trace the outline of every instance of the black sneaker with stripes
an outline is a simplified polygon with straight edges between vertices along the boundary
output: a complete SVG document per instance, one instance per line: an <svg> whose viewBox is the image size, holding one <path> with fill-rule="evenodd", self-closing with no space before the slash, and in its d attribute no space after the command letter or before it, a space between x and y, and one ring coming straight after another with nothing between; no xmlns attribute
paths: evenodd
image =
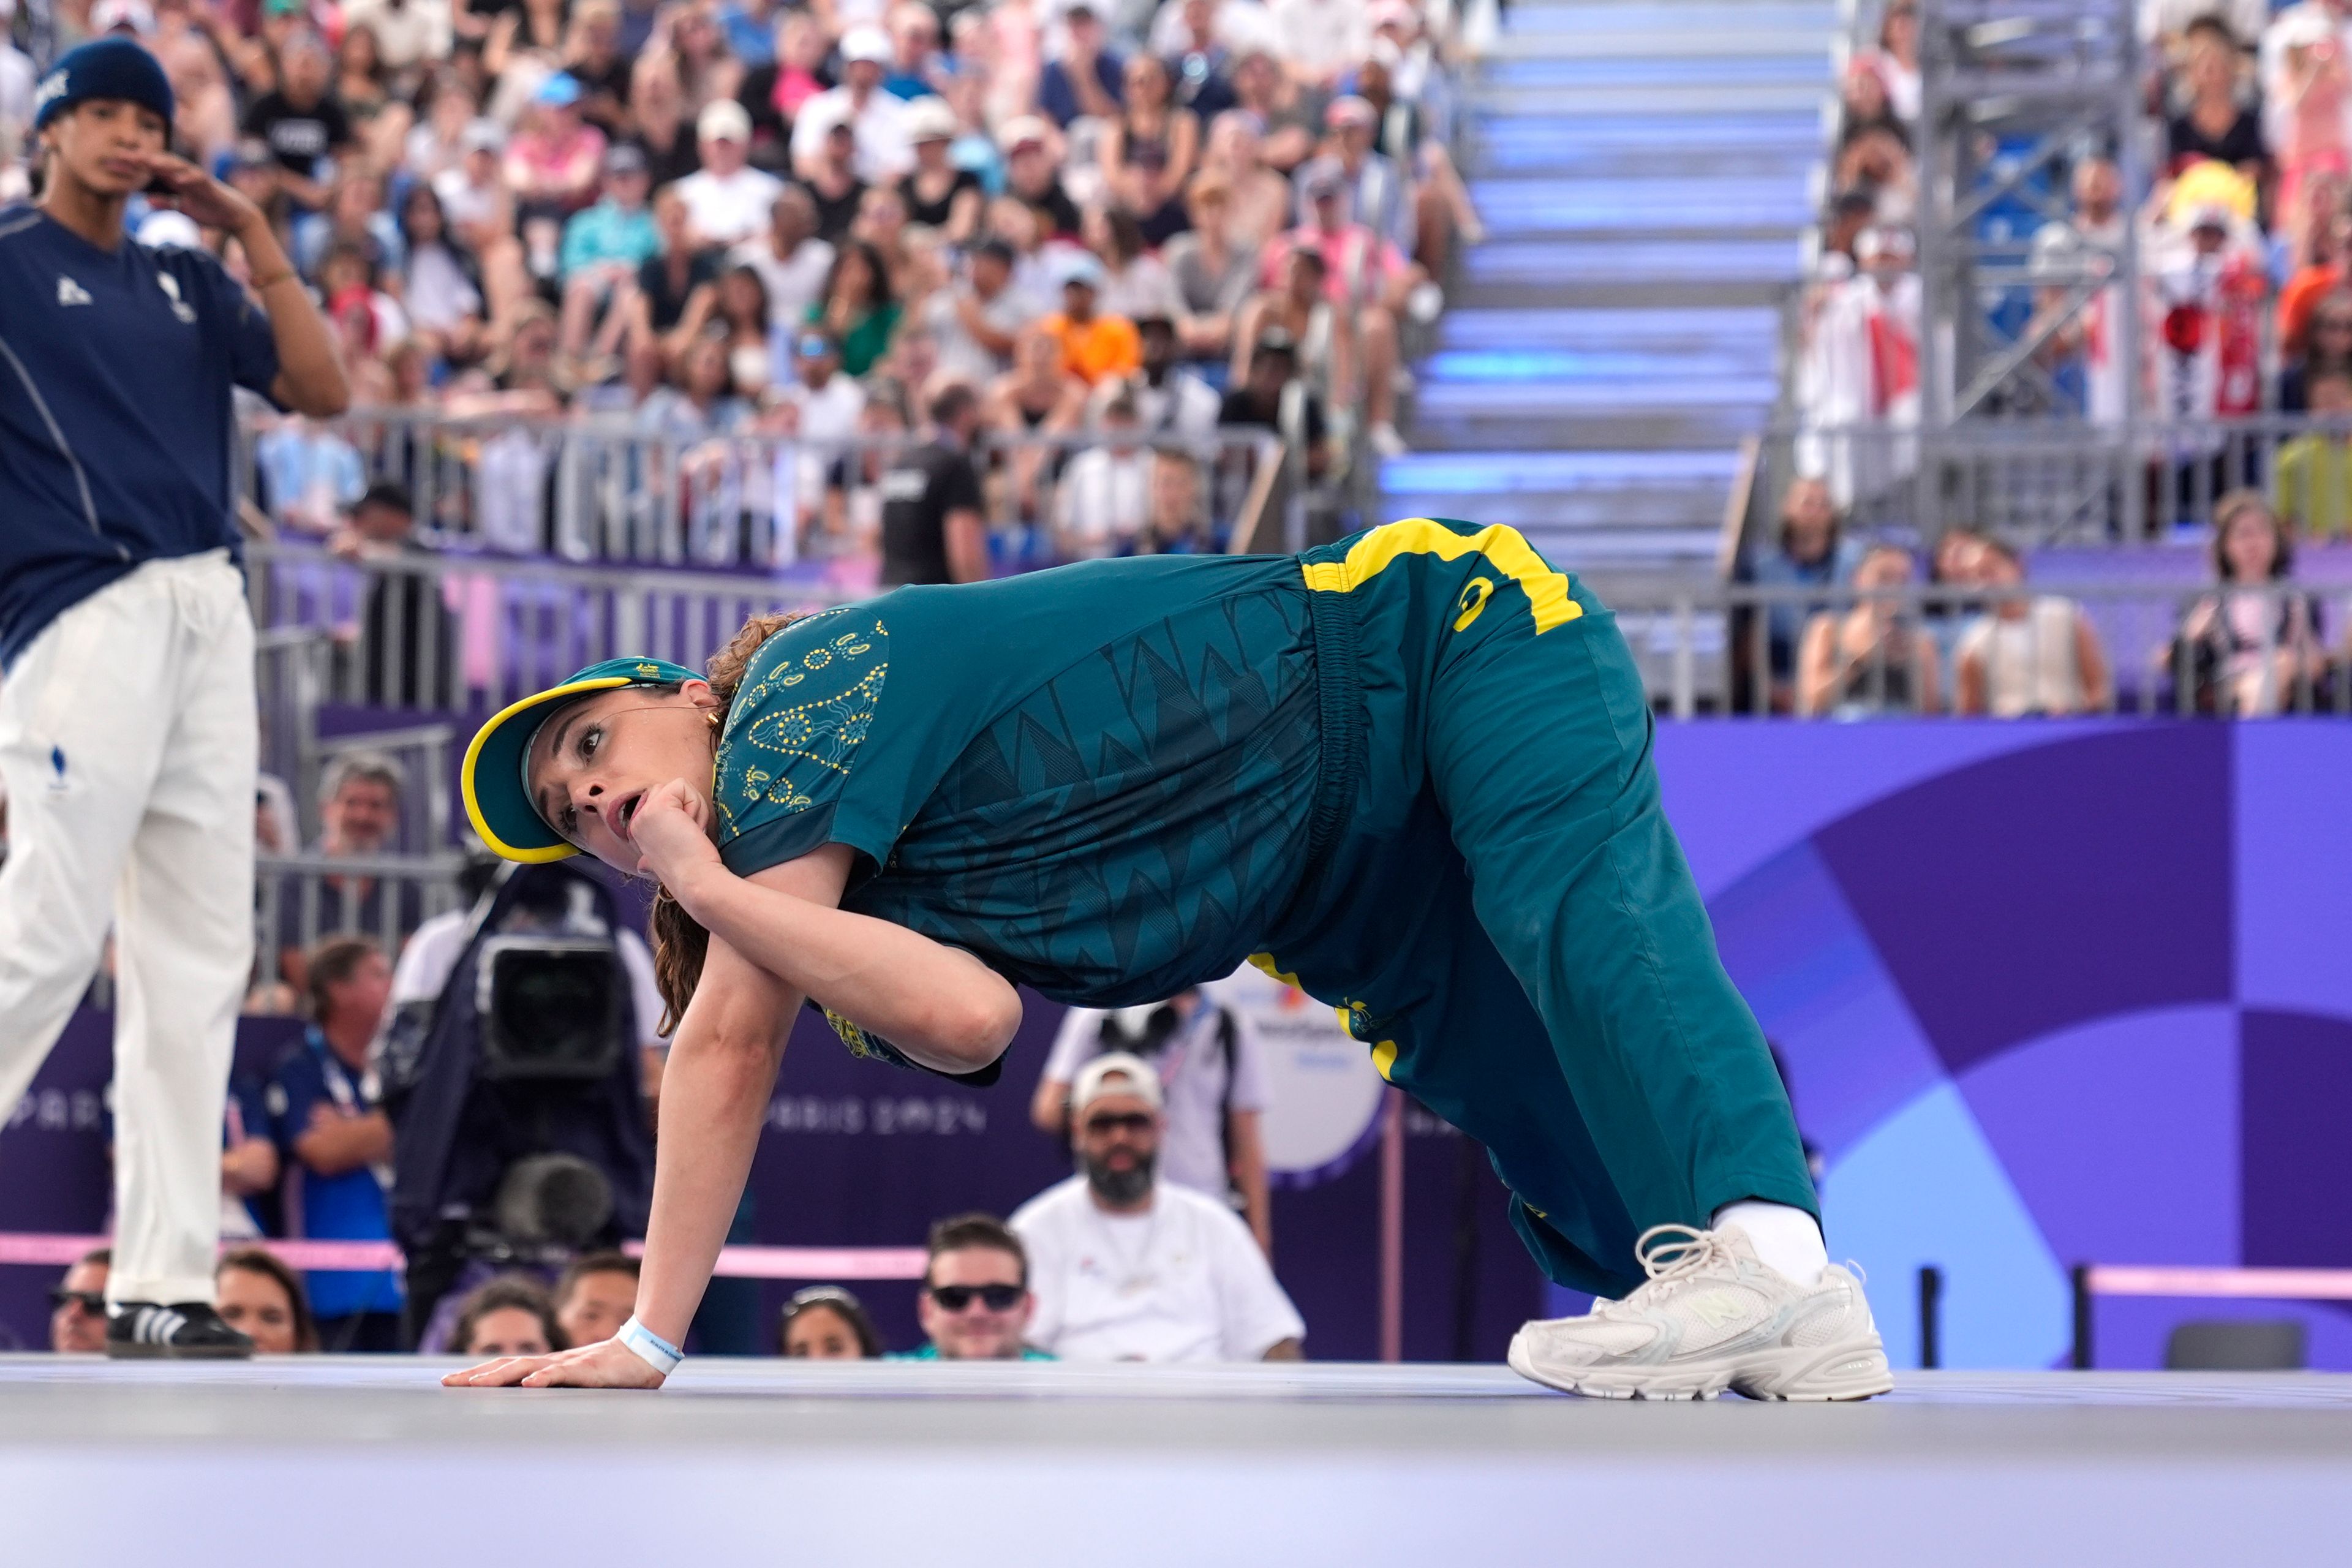
<svg viewBox="0 0 2352 1568"><path fill-rule="evenodd" d="M105 1353L111 1358L232 1359L251 1357L254 1342L225 1322L210 1303L192 1302L166 1305L141 1302L109 1303Z"/></svg>

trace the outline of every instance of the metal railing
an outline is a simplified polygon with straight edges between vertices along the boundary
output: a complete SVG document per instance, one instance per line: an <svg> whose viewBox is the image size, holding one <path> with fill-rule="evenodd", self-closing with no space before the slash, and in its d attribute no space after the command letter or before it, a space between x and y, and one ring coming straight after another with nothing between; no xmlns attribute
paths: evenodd
<svg viewBox="0 0 2352 1568"><path fill-rule="evenodd" d="M1799 477L1825 479L1851 529L1930 544L1942 528L1964 524L2025 546L2161 541L2210 524L2215 501L2234 489L2254 488L2281 506L2283 518L2300 533L2334 533L2352 527L2352 417L2268 413L2225 418L2103 426L2076 421L2024 421L1930 433L1911 426L1775 424L1764 434L1747 529L1751 544L1765 537L1789 484Z"/></svg>
<svg viewBox="0 0 2352 1568"><path fill-rule="evenodd" d="M368 481L392 479L410 490L422 534L453 548L512 556L771 572L868 574L879 525L883 473L895 455L923 444L919 437L882 433L804 441L758 428L696 435L644 426L625 416L453 418L432 410L378 408L325 425L294 416L262 416L245 429L244 499L286 536L323 536ZM1283 466L1283 440L1269 429L1222 428L1192 435L1143 434L1116 447L1104 432L985 434L975 443L995 564L1003 571L1053 563L1058 526L1076 510L1118 512L1110 521L1141 524L1153 448L1189 455L1197 466L1192 521L1200 534L1259 533L1259 509L1288 500L1259 478L1265 465ZM1129 454L1129 465L1105 479L1110 460L1081 461L1087 450Z"/></svg>
<svg viewBox="0 0 2352 1568"><path fill-rule="evenodd" d="M1947 714L2016 717L2103 713L2153 717L2352 714L2352 650L2341 629L2352 623L2352 580L2220 589L2209 584L2051 580L2008 589L1915 585L1895 589L1621 580L1600 586L1633 650L1654 705L1672 716L1906 717Z"/></svg>
<svg viewBox="0 0 2352 1568"><path fill-rule="evenodd" d="M462 898L457 879L463 857L447 851L420 856L331 857L311 853L258 857L256 868L257 978L264 991L286 978L288 959L334 935L362 936L376 942L389 958L397 954L403 942L424 921L458 908Z"/></svg>

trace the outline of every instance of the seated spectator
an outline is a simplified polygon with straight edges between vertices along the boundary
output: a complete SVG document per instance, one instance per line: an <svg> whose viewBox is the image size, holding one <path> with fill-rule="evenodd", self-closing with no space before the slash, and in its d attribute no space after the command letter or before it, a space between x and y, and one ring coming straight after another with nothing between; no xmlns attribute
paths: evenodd
<svg viewBox="0 0 2352 1568"><path fill-rule="evenodd" d="M1329 471L1332 460L1328 425L1319 397L1299 379L1297 352L1290 334L1277 327L1268 327L1256 333L1244 380L1225 395L1218 421L1220 428L1263 426L1275 430L1294 451L1302 453L1309 481L1320 482Z"/></svg>
<svg viewBox="0 0 2352 1568"><path fill-rule="evenodd" d="M2309 708L2326 665L2318 605L2310 595L2285 586L2293 574L2293 542L2285 528L2257 491L2238 490L2217 501L2211 555L2220 587L2192 604L2164 657L2168 669L2183 689L2183 708L2230 717L2258 717Z"/></svg>
<svg viewBox="0 0 2352 1568"><path fill-rule="evenodd" d="M1000 135L1006 161L1006 194L1045 215L1045 226L1037 238L1076 239L1082 227L1082 214L1061 181L1061 163L1049 125L1036 116L1024 115L1004 125ZM1004 224L992 223L999 232L1006 232Z"/></svg>
<svg viewBox="0 0 2352 1568"><path fill-rule="evenodd" d="M1856 127L1839 147L1832 169L1832 189L1863 189L1874 196L1877 221L1883 224L1910 225L1916 216L1917 203L1915 166L1909 135L1900 125L1885 121Z"/></svg>
<svg viewBox="0 0 2352 1568"><path fill-rule="evenodd" d="M617 0L584 0L573 8L562 63L562 69L576 80L582 91L579 105L582 117L605 135L609 142L627 134L633 126L626 104L630 92L634 50L625 48L622 40L622 8Z"/></svg>
<svg viewBox="0 0 2352 1568"><path fill-rule="evenodd" d="M940 56L940 22L929 6L916 0L901 0L888 11L886 20L892 52L882 84L884 91L903 100L919 101L935 94L945 69Z"/></svg>
<svg viewBox="0 0 2352 1568"><path fill-rule="evenodd" d="M698 247L730 247L765 229L782 183L774 175L748 165L750 121L745 110L730 99L711 102L696 119L702 169L677 182Z"/></svg>
<svg viewBox="0 0 2352 1568"><path fill-rule="evenodd" d="M1227 237L1235 248L1256 256L1293 222L1294 193L1288 180L1266 160L1261 130L1246 112L1230 110L1213 122L1204 168L1223 175L1230 191L1230 212L1226 223Z"/></svg>
<svg viewBox="0 0 2352 1568"><path fill-rule="evenodd" d="M778 1331L779 1352L787 1358L835 1360L873 1359L882 1356L882 1342L869 1315L854 1294L837 1286L815 1286L794 1292L781 1311Z"/></svg>
<svg viewBox="0 0 2352 1568"><path fill-rule="evenodd" d="M1245 116L1262 139L1263 163L1279 174L1286 174L1312 153L1317 135L1315 111L1324 100L1301 89L1275 52L1255 42L1241 51L1231 78L1238 104L1227 114Z"/></svg>
<svg viewBox="0 0 2352 1568"><path fill-rule="evenodd" d="M2302 413L2311 410L2311 382L2323 375L2352 374L2352 290L2337 289L2323 296L2309 313L2305 344L2301 353L2285 354L2280 373L2277 404L2280 412Z"/></svg>
<svg viewBox="0 0 2352 1568"><path fill-rule="evenodd" d="M306 984L304 946L323 932L392 931L404 936L423 919L416 884L387 885L373 877L328 873L309 889L292 880L282 890L278 929L280 975L299 990ZM400 830L405 777L398 763L383 753L356 750L338 756L324 771L319 796L322 831L311 853L327 858L367 858L394 853Z"/></svg>
<svg viewBox="0 0 2352 1568"><path fill-rule="evenodd" d="M1066 258L1060 272L1062 310L1044 319L1040 329L1055 339L1061 350L1063 370L1092 387L1106 378L1130 374L1140 365L1140 342L1133 323L1124 317L1103 314L1097 307L1106 275L1098 259L1089 253L1076 253Z"/></svg>
<svg viewBox="0 0 2352 1568"><path fill-rule="evenodd" d="M2273 489L2275 515L2291 534L2305 541L2328 540L2352 531L2352 369L2339 361L2327 363L2305 379L2310 413L2330 425L2284 442L2276 457ZM2324 306L2314 321L2333 343L2352 322L2352 297Z"/></svg>
<svg viewBox="0 0 2352 1568"><path fill-rule="evenodd" d="M954 165L950 160L950 148L961 132L955 112L942 99L928 98L911 104L907 114L908 134L915 163L896 186L908 221L938 230L950 244L963 245L977 230L985 195L980 177L970 169Z"/></svg>
<svg viewBox="0 0 2352 1568"><path fill-rule="evenodd" d="M315 538L330 533L341 513L364 492L365 468L354 445L336 429L294 414L268 420L255 444L254 458L269 517L281 528Z"/></svg>
<svg viewBox="0 0 2352 1568"><path fill-rule="evenodd" d="M448 1352L478 1360L543 1355L570 1347L559 1325L547 1290L537 1281L525 1275L512 1273L495 1276L470 1292L459 1308L449 1340Z"/></svg>
<svg viewBox="0 0 2352 1568"><path fill-rule="evenodd" d="M223 1321L253 1341L255 1352L261 1354L316 1353L321 1347L317 1323L299 1276L282 1261L265 1248L247 1247L225 1253L215 1270L215 1301Z"/></svg>
<svg viewBox="0 0 2352 1568"><path fill-rule="evenodd" d="M881 553L882 522L888 501L888 477L899 454L879 444L883 438L908 434L911 425L897 383L877 378L881 386L867 395L857 423L857 437L877 443L840 453L826 470L823 514L816 526L808 529L803 552L817 558L879 561Z"/></svg>
<svg viewBox="0 0 2352 1568"><path fill-rule="evenodd" d="M1012 1217L1011 1227L1027 1247L1036 1307L1029 1337L1039 1348L1067 1360L1160 1362L1297 1360L1305 1327L1247 1228L1224 1203L1157 1176L1164 1124L1160 1080L1149 1064L1128 1053L1110 1053L1082 1068L1070 1090L1074 1144L1083 1171L1031 1199Z"/></svg>
<svg viewBox="0 0 2352 1568"><path fill-rule="evenodd" d="M265 1096L282 1158L293 1179L289 1190L289 1232L310 1239L386 1241L391 1237L386 1205L393 1146L392 1124L377 1101L368 1053L387 1012L392 975L381 949L366 938L337 937L320 942L306 957L303 985L311 1023L272 1073ZM399 1350L402 1289L398 1275L390 1269L313 1271L307 1288L323 1346L334 1352Z"/></svg>
<svg viewBox="0 0 2352 1568"><path fill-rule="evenodd" d="M1197 115L1173 101L1173 85L1167 65L1150 54L1137 54L1124 64L1125 98L1117 117L1107 125L1098 151L1100 171L1112 203L1137 222L1143 244L1156 247L1190 225L1182 196L1200 158L1202 132Z"/></svg>
<svg viewBox="0 0 2352 1568"><path fill-rule="evenodd" d="M894 58L891 43L881 28L868 25L852 26L840 39L843 82L807 100L795 121L791 146L792 166L804 180L814 176L820 140L837 123L847 124L854 137L856 175L868 183L894 181L914 163L908 132L908 102L883 89L884 74Z"/></svg>
<svg viewBox="0 0 2352 1568"><path fill-rule="evenodd" d="M443 598L440 576L417 568L435 555L416 536L413 503L407 489L394 481L377 480L352 510L347 526L330 541L330 548L341 558L370 567L356 645L362 700L386 707L448 709L457 688L457 626Z"/></svg>
<svg viewBox="0 0 2352 1568"><path fill-rule="evenodd" d="M267 142L279 163L281 185L298 206L313 211L324 205L335 161L356 145L350 116L331 96L332 59L326 42L306 26L294 31L277 53L281 64L277 86L253 100L241 121L240 134Z"/></svg>
<svg viewBox="0 0 2352 1568"><path fill-rule="evenodd" d="M2168 119L2166 128L2168 167L2176 170L2200 159L2216 160L2238 168L2249 180L2266 178L2269 154L2258 112L2240 100L2238 73L2242 54L2226 22L2210 14L2192 20L2188 26L2184 75L2190 100L2186 110Z"/></svg>
<svg viewBox="0 0 2352 1568"><path fill-rule="evenodd" d="M1345 216L1346 189L1334 170L1310 171L1302 182L1311 216L1309 223L1287 234L1267 253L1266 279L1273 282L1288 256L1311 249L1323 259L1323 293L1336 310L1345 312L1361 358L1350 378L1333 383L1332 396L1360 400L1368 438L1378 454L1393 457L1405 449L1393 423L1396 374L1400 364L1396 321L1414 287L1427 279L1394 244Z"/></svg>
<svg viewBox="0 0 2352 1568"><path fill-rule="evenodd" d="M1857 598L1849 611L1824 610L1812 616L1802 636L1798 673L1798 710L1801 713L1851 718L1887 714L1935 712L1940 708L1939 666L1934 639L1918 627L1915 612L1894 593L1913 582L1914 563L1907 551L1884 544L1869 551L1856 567L1851 583Z"/></svg>
<svg viewBox="0 0 2352 1568"><path fill-rule="evenodd" d="M862 377L887 354L901 318L901 309L894 295L889 271L880 253L869 242L845 237L840 244L821 299L810 305L803 320L808 329L824 334L837 349L843 369L852 377Z"/></svg>
<svg viewBox="0 0 2352 1568"><path fill-rule="evenodd" d="M637 1260L618 1250L584 1253L566 1267L552 1292L552 1305L559 1331L569 1346L576 1347L609 1340L635 1311L640 1269Z"/></svg>
<svg viewBox="0 0 2352 1568"><path fill-rule="evenodd" d="M506 141L504 130L496 121L477 118L465 128L461 137L462 156L457 165L435 175L432 184L451 231L481 265L483 288L493 323L505 322L532 288L517 229L514 204L499 169Z"/></svg>
<svg viewBox="0 0 2352 1568"><path fill-rule="evenodd" d="M1188 357L1221 361L1231 354L1235 317L1255 288L1259 258L1255 246L1239 247L1233 240L1233 196L1230 180L1220 169L1207 168L1196 175L1186 192L1191 227L1167 243L1161 257L1178 294L1176 321L1183 351Z"/></svg>
<svg viewBox="0 0 2352 1568"><path fill-rule="evenodd" d="M800 446L796 504L802 514L811 512L822 504L826 468L858 429L867 394L856 377L845 372L838 342L824 331L803 329L794 342L793 381L776 389L770 417L777 433L793 437Z"/></svg>
<svg viewBox="0 0 2352 1568"><path fill-rule="evenodd" d="M565 222L558 268L562 292L562 352L574 360L588 352L593 329L601 319L607 325L595 334L600 360L617 353L619 328L626 322L641 269L662 254L662 234L648 205L649 173L642 149L625 143L611 147L605 153L601 199Z"/></svg>
<svg viewBox="0 0 2352 1568"><path fill-rule="evenodd" d="M2343 176L2347 169L2347 112L2352 106L2352 71L2347 70L2341 16L2333 6L2320 2L2291 6L2273 18L2262 45L2272 73L2262 86L2268 116L2265 138L2280 169L2273 206L2288 233L2299 232L2312 184L2319 175Z"/></svg>
<svg viewBox="0 0 2352 1568"><path fill-rule="evenodd" d="M715 286L722 266L722 253L702 247L693 233L690 210L682 193L673 186L660 191L654 200L653 211L660 248L637 269L635 296L632 308L632 334L664 339L674 333L700 292Z"/></svg>
<svg viewBox="0 0 2352 1568"><path fill-rule="evenodd" d="M2025 564L2010 546L1996 539L1977 540L1971 579L1988 590L1986 610L1960 635L1956 658L1954 708L1958 713L2002 718L2073 715L2105 711L2112 699L2106 656L2094 624L2079 605L2063 596L2024 594Z"/></svg>
<svg viewBox="0 0 2352 1568"><path fill-rule="evenodd" d="M1773 548L1751 558L1746 564L1745 579L1765 588L1842 585L1849 581L1864 552L1859 542L1843 536L1842 521L1822 479L1801 478L1791 481L1784 496ZM1831 595L1817 600L1776 599L1763 607L1772 711L1788 712L1791 707L1798 641L1809 619L1827 607ZM1737 650L1743 658L1748 654L1747 636L1742 636Z"/></svg>
<svg viewBox="0 0 2352 1568"><path fill-rule="evenodd" d="M1062 562L1129 554L1150 515L1150 452L1139 441L1139 423L1135 400L1121 387L1102 408L1098 426L1105 443L1086 447L1071 457L1055 490L1052 521L1056 559Z"/></svg>
<svg viewBox="0 0 2352 1568"><path fill-rule="evenodd" d="M509 141L503 163L503 172L526 224L535 218L563 219L589 205L594 197L607 146L604 132L584 120L581 111L582 89L578 80L560 70L545 78L534 91L522 131Z"/></svg>
<svg viewBox="0 0 2352 1568"><path fill-rule="evenodd" d="M1180 448L1162 447L1154 454L1150 519L1136 545L1136 553L1217 553L1225 548L1219 531L1202 505L1202 490L1199 460Z"/></svg>
<svg viewBox="0 0 2352 1568"><path fill-rule="evenodd" d="M1313 220L1306 189L1327 177L1337 181L1342 195L1340 210L1347 222L1364 226L1378 236L1401 247L1412 245L1416 237L1417 195L1407 168L1374 148L1378 112L1361 97L1349 95L1333 100L1325 116L1328 130L1322 151L1294 172L1293 185L1299 194L1294 213L1301 225Z"/></svg>
<svg viewBox="0 0 2352 1568"><path fill-rule="evenodd" d="M779 6L772 20L772 58L764 64L753 64L745 76L740 100L751 110L754 124L755 157L765 166L790 171L789 142L791 127L807 102L835 84L826 68L829 42L816 17L806 8Z"/></svg>
<svg viewBox="0 0 2352 1568"><path fill-rule="evenodd" d="M917 1299L918 1318L927 1338L923 1347L898 1360L1051 1361L1055 1357L1024 1344L1024 1337L1036 1306L1028 1287L1027 1257L1019 1237L991 1215L970 1214L937 1222L929 1235L926 1271Z"/></svg>
<svg viewBox="0 0 2352 1568"><path fill-rule="evenodd" d="M1457 245L1481 243L1486 232L1444 142L1428 131L1426 117L1397 90L1388 54L1376 41L1374 54L1357 69L1355 90L1372 110L1370 147L1388 157L1414 188L1410 241L1412 256L1433 278L1444 277ZM1391 15L1418 16L1402 4L1391 7Z"/></svg>
<svg viewBox="0 0 2352 1568"><path fill-rule="evenodd" d="M674 55L666 48L648 48L637 57L631 72L629 111L636 142L646 152L654 186L658 192L698 171L701 165L700 149L686 101Z"/></svg>
<svg viewBox="0 0 2352 1568"><path fill-rule="evenodd" d="M1147 41L1151 50L1164 61L1176 86L1176 101L1197 115L1203 124L1234 105L1236 99L1230 79L1235 44L1250 37L1249 26L1239 18L1255 7L1217 0L1164 0L1157 13Z"/></svg>
<svg viewBox="0 0 2352 1568"><path fill-rule="evenodd" d="M1126 58L1109 45L1097 0L1070 0L1062 12L1064 44L1057 57L1045 62L1037 82L1037 109L1065 130L1082 116L1108 121L1118 118L1125 85Z"/></svg>
<svg viewBox="0 0 2352 1568"><path fill-rule="evenodd" d="M1081 223L1086 245L1103 267L1103 279L1096 306L1103 316L1134 321L1148 314L1172 316L1179 301L1173 279L1160 258L1147 248L1134 216L1118 207L1088 209Z"/></svg>
<svg viewBox="0 0 2352 1568"><path fill-rule="evenodd" d="M1166 313L1148 312L1135 319L1142 360L1138 373L1121 383L1111 383L1133 399L1142 431L1155 439L1176 437L1197 441L1213 434L1220 408L1220 398L1197 372L1179 363L1177 327Z"/></svg>
<svg viewBox="0 0 2352 1568"><path fill-rule="evenodd" d="M931 294L923 306L923 318L935 339L940 371L979 386L988 384L1011 367L1013 349L1022 328L1043 313L1033 300L1013 287L1014 250L1004 239L990 234L967 251L960 277Z"/></svg>
<svg viewBox="0 0 2352 1568"><path fill-rule="evenodd" d="M1916 0L1890 0L1881 18L1877 47L1862 57L1885 83L1890 106L1897 118L1906 123L1916 123L1920 114L1921 98L1920 73L1917 56L1918 16Z"/></svg>
<svg viewBox="0 0 2352 1568"><path fill-rule="evenodd" d="M370 171L355 165L344 171L335 183L325 209L295 220L293 258L307 276L318 281L327 258L339 247L351 247L365 258L373 268L398 274L405 259L399 227L390 214L383 210L383 183Z"/></svg>
<svg viewBox="0 0 2352 1568"><path fill-rule="evenodd" d="M399 273L401 301L414 334L423 339L425 350L431 358L467 363L482 353L484 299L480 262L448 226L441 200L429 181L413 183L402 203L400 229L405 260Z"/></svg>
<svg viewBox="0 0 2352 1568"><path fill-rule="evenodd" d="M812 166L803 178L816 216L816 237L835 246L851 234L870 186L856 174L855 135L846 121L837 121L820 138Z"/></svg>
<svg viewBox="0 0 2352 1568"><path fill-rule="evenodd" d="M782 360L809 307L821 297L836 253L833 245L817 237L819 217L806 188L787 184L772 203L767 232L740 243L729 255L729 262L757 270L767 294L771 329L778 335L778 358Z"/></svg>
<svg viewBox="0 0 2352 1568"><path fill-rule="evenodd" d="M1269 1100L1263 1041L1249 1016L1192 987L1155 1006L1110 1010L1069 1008L1040 1077L1030 1110L1034 1125L1058 1139L1068 1140L1071 1087L1086 1063L1115 1052L1129 1052L1155 1066L1166 1104L1161 1171L1163 1179L1225 1203L1240 1212L1263 1250L1271 1256L1271 1222L1261 1123ZM1182 539L1197 528L1191 460L1185 454L1161 452L1176 463L1155 467L1151 531L1162 542Z"/></svg>
<svg viewBox="0 0 2352 1568"><path fill-rule="evenodd" d="M89 1252L68 1268L50 1294L49 1348L55 1353L104 1353L108 1316L105 1295L111 1262L111 1248L100 1247Z"/></svg>
<svg viewBox="0 0 2352 1568"><path fill-rule="evenodd" d="M997 431L1013 436L1032 432L1052 434L1076 429L1082 424L1088 394L1087 384L1067 369L1062 342L1043 319L1023 328L1017 342L1013 366L987 390L983 405L986 422ZM1006 458L1017 511L1023 518L1039 519L1047 448L1034 443L1013 446Z"/></svg>
<svg viewBox="0 0 2352 1568"><path fill-rule="evenodd" d="M2070 222L2045 223L2034 235L2030 264L2038 280L2036 331L2047 323L2049 335L2040 354L2042 362L2078 383L2082 412L2095 424L2113 425L2123 419L2127 379L2120 334L2126 293L2118 283L2101 289L2087 300L2079 299L2080 285L2094 276L2114 274L2114 260L2128 241L2120 171L2112 159L2093 155L2075 162L2071 179L2074 208ZM1884 248L1885 235L1856 232L1853 244ZM1850 310L1865 293L1856 289L1843 301ZM1843 331L1851 329L1851 314L1844 314ZM1884 311L1885 294L1872 297Z"/></svg>

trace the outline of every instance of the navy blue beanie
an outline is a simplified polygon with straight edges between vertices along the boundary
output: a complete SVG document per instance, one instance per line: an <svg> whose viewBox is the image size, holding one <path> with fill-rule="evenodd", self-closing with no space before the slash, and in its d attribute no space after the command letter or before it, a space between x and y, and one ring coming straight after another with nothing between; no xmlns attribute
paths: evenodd
<svg viewBox="0 0 2352 1568"><path fill-rule="evenodd" d="M94 100L122 100L152 109L170 128L175 105L171 86L162 64L141 45L126 37L108 37L82 44L65 54L40 80L36 90L36 131L77 104Z"/></svg>

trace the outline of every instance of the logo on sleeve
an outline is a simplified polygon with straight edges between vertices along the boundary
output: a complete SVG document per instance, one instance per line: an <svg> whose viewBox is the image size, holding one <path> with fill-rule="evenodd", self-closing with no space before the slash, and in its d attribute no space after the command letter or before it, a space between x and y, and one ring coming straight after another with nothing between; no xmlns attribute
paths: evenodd
<svg viewBox="0 0 2352 1568"><path fill-rule="evenodd" d="M92 303L91 296L77 282L69 277L61 275L58 280L57 303L60 306L86 306Z"/></svg>
<svg viewBox="0 0 2352 1568"><path fill-rule="evenodd" d="M179 285L175 278L167 273L158 273L158 282L163 290L170 299L174 315L184 324L194 324L197 319L194 310L183 300Z"/></svg>

